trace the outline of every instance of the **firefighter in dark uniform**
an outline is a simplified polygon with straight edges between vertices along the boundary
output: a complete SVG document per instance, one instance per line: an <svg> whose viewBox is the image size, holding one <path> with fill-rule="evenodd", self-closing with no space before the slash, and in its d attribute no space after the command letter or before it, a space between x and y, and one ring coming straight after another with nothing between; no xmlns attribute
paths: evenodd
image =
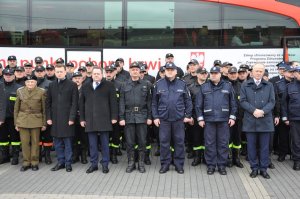
<svg viewBox="0 0 300 199"><path fill-rule="evenodd" d="M295 80L288 84L286 90L283 95L282 102L281 100L282 106L282 120L285 124L290 126L291 144L291 146L292 158L294 162L293 169L299 172L300 168L300 68L296 66L294 73Z"/></svg>
<svg viewBox="0 0 300 199"><path fill-rule="evenodd" d="M144 161L146 165L151 165L150 155L152 147L151 142L152 144L152 140L154 137L154 126L156 126L152 123L151 125L147 125L147 130L146 145L146 149ZM142 62L140 62L140 79L142 79L150 83L151 85L151 92L152 94L153 85L147 78L146 76L147 74L146 64ZM148 77L150 77L149 74ZM138 147L137 145L136 147Z"/></svg>
<svg viewBox="0 0 300 199"><path fill-rule="evenodd" d="M80 125L80 115L79 110L78 108L77 115L75 121L75 135L73 141L73 146L72 165L80 160L82 164L86 164L88 163L87 159L88 145L88 135L89 134L85 133L85 128ZM72 81L76 83L78 88L79 97L81 96L82 88L82 81L83 83L82 74L78 71L72 74Z"/></svg>
<svg viewBox="0 0 300 199"><path fill-rule="evenodd" d="M82 75L83 81L82 83L83 85L89 83L93 82L93 81L92 77L88 77L87 74L87 70L85 66L80 66L78 69L78 73L79 71Z"/></svg>
<svg viewBox="0 0 300 199"><path fill-rule="evenodd" d="M17 66L17 60L16 56L12 55L9 55L7 60L8 64L5 68L9 68L14 70Z"/></svg>
<svg viewBox="0 0 300 199"><path fill-rule="evenodd" d="M167 63L165 67L166 72L165 73L166 75L164 79L160 79L156 84L153 91L152 105L152 109L154 121L155 125L159 127L160 147L160 155L161 167L159 173L163 174L167 172L171 163L171 154L170 145L172 140L174 147L174 160L175 170L180 174L184 174L184 162L185 158L184 145L185 136L184 127L184 123L192 123L192 103L189 91L186 84L183 80L176 78L177 68L174 63Z"/></svg>
<svg viewBox="0 0 300 199"><path fill-rule="evenodd" d="M117 164L118 162L117 156L120 149L120 146L121 130L119 125L117 121L117 123L113 124L113 131L110 132L110 154L110 159L112 163L113 164ZM106 76L106 80L109 81L111 81L114 85L116 90L117 98L118 106L119 104L120 90L122 86L122 82L119 81L115 79L116 73L117 73L115 65L115 63L112 63L112 64L105 67Z"/></svg>
<svg viewBox="0 0 300 199"><path fill-rule="evenodd" d="M124 59L122 58L117 58L115 62L115 66L117 69L116 79L122 82L127 81L130 77L130 76L129 72L124 69Z"/></svg>
<svg viewBox="0 0 300 199"><path fill-rule="evenodd" d="M49 125L47 125L47 127L45 131L41 131L40 136L40 141L39 146L40 144L40 150L39 161L42 162L42 158L44 157L45 159L45 163L48 165L52 163L51 157L50 152L51 154L51 149L53 145L53 140L51 134L51 126ZM52 82L45 77L46 76L45 67L40 64L38 64L35 68L35 69L34 73L37 78L37 85L39 88L43 88L47 92L49 85ZM36 60L39 63L40 60L37 56Z"/></svg>
<svg viewBox="0 0 300 199"><path fill-rule="evenodd" d="M230 153L229 157L228 166L231 167L234 165L240 168L244 167L240 160L240 151L242 147L241 143L242 123L241 124L243 111L239 104L239 101L241 84L238 80L238 71L236 67L230 67L228 71L228 79L232 86L235 92L235 96L237 104L236 124L230 128L230 136L229 145Z"/></svg>
<svg viewBox="0 0 300 199"><path fill-rule="evenodd" d="M144 159L146 147L147 125L150 125L152 123L151 116L151 83L140 79L140 66L137 62L133 62L130 66L130 73L131 77L122 87L120 92L119 111L120 122L119 122L121 126L125 126L125 133L127 145L128 159L128 166L125 172L131 173L135 168L134 148L135 144L138 144L138 168L139 172L144 173L145 171L144 163ZM136 142L136 137L138 138Z"/></svg>
<svg viewBox="0 0 300 199"><path fill-rule="evenodd" d="M33 67L31 63L28 62L23 65L24 70L24 74L25 78L27 76L32 76L33 74Z"/></svg>
<svg viewBox="0 0 300 199"><path fill-rule="evenodd" d="M25 72L24 67L18 66L15 68L15 73L14 71L15 77L15 82L20 85L23 86L25 86L25 78L26 80L25 76Z"/></svg>
<svg viewBox="0 0 300 199"><path fill-rule="evenodd" d="M165 65L169 63L174 63L174 55L171 53L167 53L165 56L165 60L166 64ZM184 76L184 72L183 71L180 67L176 66L177 73L176 77L181 78ZM158 71L156 78L156 80L159 80L160 78L159 72Z"/></svg>
<svg viewBox="0 0 300 199"><path fill-rule="evenodd" d="M205 148L204 141L204 128L200 127L197 122L194 122L191 126L192 139L193 143L194 159L191 165L196 166L200 164L201 162L205 163L204 152ZM206 69L204 68L198 68L196 72L197 74L197 78L196 82L189 86L190 91L193 104L193 112L192 110L193 121L197 121L197 119L195 109L196 97L201 88L201 84L202 85L206 82L208 77L208 73Z"/></svg>
<svg viewBox="0 0 300 199"><path fill-rule="evenodd" d="M226 62L224 62L221 66L221 72L222 76L221 76L223 80L229 81L228 75L228 71L231 66L233 66L232 63Z"/></svg>
<svg viewBox="0 0 300 199"><path fill-rule="evenodd" d="M46 65L46 79L52 81L53 81L57 79L55 75L55 70L54 72L55 67L51 64L47 64L49 65Z"/></svg>
<svg viewBox="0 0 300 199"><path fill-rule="evenodd" d="M289 153L290 149L290 127L283 122L279 122L279 124L275 127L278 128L278 150L279 154L278 159L279 163L284 161L287 154ZM294 69L290 65L286 65L286 66L283 73L284 78L276 82L274 86L275 90L275 97L276 95L278 97L277 102L278 100L281 105L281 103L283 99L283 95L286 91L288 85L293 81L294 75L293 73Z"/></svg>
<svg viewBox="0 0 300 199"><path fill-rule="evenodd" d="M143 63L142 62L141 67L144 67L146 71L144 73L144 79L148 80L151 84L154 84L155 82L155 77L151 75L148 74L149 68L147 64L148 63Z"/></svg>
<svg viewBox="0 0 300 199"><path fill-rule="evenodd" d="M12 157L11 164L16 166L19 162L19 158L20 144L21 144L20 140L20 136L18 132L16 130L14 124L14 106L16 99L16 93L17 89L21 87L19 84L15 83L14 77L14 70L10 68L6 68L3 72L4 76L4 86L5 90L4 94L6 99L6 115L4 123L0 126L0 145L2 153L2 156L0 164L2 164L10 161L9 152L9 147L11 144L12 148Z"/></svg>
<svg viewBox="0 0 300 199"><path fill-rule="evenodd" d="M67 73L66 77L69 79L72 79L73 77L74 69L75 71L74 64L72 62L68 62L66 65Z"/></svg>
<svg viewBox="0 0 300 199"><path fill-rule="evenodd" d="M216 165L218 168L218 170L221 175L225 175L227 174L226 170L227 160L229 154L229 150L228 145L230 135L230 131L229 127L232 127L235 123L237 108L234 90L231 83L221 79L220 67L213 66L210 71L210 80L206 83L201 86L201 90L198 94L196 98L196 108L197 119L199 126L204 127L205 145L205 158L207 166L207 174L210 175L214 174Z"/></svg>
<svg viewBox="0 0 300 199"><path fill-rule="evenodd" d="M193 84L197 81L197 74L196 72L199 67L199 62L195 59L191 59L188 64L188 74L181 78L186 82L186 83L188 87ZM188 125L187 123L185 131L186 135L186 147L187 145L186 152L188 153L187 158L190 159L194 157L193 148L193 138L192 129L191 125Z"/></svg>

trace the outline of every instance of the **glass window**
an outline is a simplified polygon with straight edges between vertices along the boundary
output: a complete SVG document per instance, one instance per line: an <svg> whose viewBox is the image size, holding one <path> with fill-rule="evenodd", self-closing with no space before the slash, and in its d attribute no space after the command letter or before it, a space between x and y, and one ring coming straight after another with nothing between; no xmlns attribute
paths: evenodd
<svg viewBox="0 0 300 199"><path fill-rule="evenodd" d="M27 10L27 1L21 0L0 0L0 44L11 45L22 45L27 44L26 38L26 34L28 29L28 25L27 21L28 17Z"/></svg>
<svg viewBox="0 0 300 199"><path fill-rule="evenodd" d="M224 20L223 24L224 30L224 46L267 46L280 47L282 37L289 34L294 35L299 35L299 28L293 19L275 14L256 10L233 6L224 5Z"/></svg>
<svg viewBox="0 0 300 199"><path fill-rule="evenodd" d="M105 7L109 8L113 5L116 11L118 6L116 1L112 2L108 2L93 0L79 1L81 0L32 0L32 36L34 45L56 45L79 46L102 46L106 40L119 40L121 39L113 36L118 30L118 25L115 19L119 16L119 20L121 15L116 15L113 17L108 12L104 12ZM104 18L108 16L108 21ZM113 28L116 31L112 31Z"/></svg>

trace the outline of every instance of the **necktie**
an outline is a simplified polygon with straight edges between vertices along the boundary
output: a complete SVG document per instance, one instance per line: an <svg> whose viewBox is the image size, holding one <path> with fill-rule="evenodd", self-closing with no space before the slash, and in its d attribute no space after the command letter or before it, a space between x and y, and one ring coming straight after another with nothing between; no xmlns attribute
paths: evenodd
<svg viewBox="0 0 300 199"><path fill-rule="evenodd" d="M96 85L94 89L96 90L96 89L99 85L101 83L97 82L96 81Z"/></svg>
<svg viewBox="0 0 300 199"><path fill-rule="evenodd" d="M260 81L256 80L258 81L255 82L257 86L260 84Z"/></svg>

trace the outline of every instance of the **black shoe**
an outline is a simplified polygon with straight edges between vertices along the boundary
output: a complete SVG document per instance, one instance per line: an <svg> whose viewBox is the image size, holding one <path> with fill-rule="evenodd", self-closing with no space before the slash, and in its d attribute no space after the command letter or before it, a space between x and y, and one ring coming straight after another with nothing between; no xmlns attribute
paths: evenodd
<svg viewBox="0 0 300 199"><path fill-rule="evenodd" d="M260 171L260 175L264 178L266 179L270 179L270 178L269 174L265 171Z"/></svg>
<svg viewBox="0 0 300 199"><path fill-rule="evenodd" d="M38 171L39 169L38 165L34 165L31 167L32 171Z"/></svg>
<svg viewBox="0 0 300 199"><path fill-rule="evenodd" d="M252 178L256 178L258 174L258 171L256 170L252 170L251 174L250 172L250 177Z"/></svg>
<svg viewBox="0 0 300 199"><path fill-rule="evenodd" d="M208 168L207 171L208 176L209 175L213 175L215 171L215 169L213 168Z"/></svg>
<svg viewBox="0 0 300 199"><path fill-rule="evenodd" d="M159 171L160 174L163 174L167 172L168 170L169 172L169 167L165 166L162 166Z"/></svg>
<svg viewBox="0 0 300 199"><path fill-rule="evenodd" d="M221 175L227 175L227 172L225 168L219 168L218 171L220 174Z"/></svg>
<svg viewBox="0 0 300 199"><path fill-rule="evenodd" d="M61 164L55 164L57 165L50 170L53 171L57 171L61 169L64 169L65 167L65 165Z"/></svg>
<svg viewBox="0 0 300 199"><path fill-rule="evenodd" d="M110 171L109 170L107 166L102 166L102 173L106 174Z"/></svg>
<svg viewBox="0 0 300 199"><path fill-rule="evenodd" d="M126 173L130 173L134 170L136 169L135 163L131 164L130 163L126 169Z"/></svg>
<svg viewBox="0 0 300 199"><path fill-rule="evenodd" d="M244 166L240 161L240 159L235 159L237 160L233 160L233 164L239 168L244 168Z"/></svg>
<svg viewBox="0 0 300 199"><path fill-rule="evenodd" d="M231 168L233 165L232 159L228 159L227 162L227 167Z"/></svg>
<svg viewBox="0 0 300 199"><path fill-rule="evenodd" d="M87 174L91 173L98 170L98 167L92 166L90 166L86 171Z"/></svg>
<svg viewBox="0 0 300 199"><path fill-rule="evenodd" d="M71 172L72 170L72 166L70 165L66 165L66 170L67 172Z"/></svg>
<svg viewBox="0 0 300 199"><path fill-rule="evenodd" d="M176 170L178 174L184 174L184 169L182 168L175 168L175 170Z"/></svg>
<svg viewBox="0 0 300 199"><path fill-rule="evenodd" d="M273 169L275 169L275 167L273 163L271 161L268 167L268 168Z"/></svg>
<svg viewBox="0 0 300 199"><path fill-rule="evenodd" d="M294 162L293 169L293 170L298 171L300 170L300 163L298 162Z"/></svg>
<svg viewBox="0 0 300 199"><path fill-rule="evenodd" d="M138 169L140 173L145 173L146 171L144 166L138 166Z"/></svg>
<svg viewBox="0 0 300 199"><path fill-rule="evenodd" d="M286 155L279 155L277 160L280 162L283 162L285 159Z"/></svg>
<svg viewBox="0 0 300 199"><path fill-rule="evenodd" d="M22 172L26 171L31 168L30 166L22 166L20 169L21 173Z"/></svg>

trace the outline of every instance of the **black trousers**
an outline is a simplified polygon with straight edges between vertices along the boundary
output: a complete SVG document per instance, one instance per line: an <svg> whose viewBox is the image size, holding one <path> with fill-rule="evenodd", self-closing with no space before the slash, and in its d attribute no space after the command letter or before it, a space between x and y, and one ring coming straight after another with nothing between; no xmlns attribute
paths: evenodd
<svg viewBox="0 0 300 199"><path fill-rule="evenodd" d="M239 120L236 120L236 122L234 126L230 127L230 133L229 148L236 149L241 149L241 129L239 125L240 125Z"/></svg>
<svg viewBox="0 0 300 199"><path fill-rule="evenodd" d="M51 126L49 125L47 125L47 127L45 131L41 131L40 136L40 142L39 144L40 146L51 147L53 146L53 139L51 135Z"/></svg>
<svg viewBox="0 0 300 199"><path fill-rule="evenodd" d="M146 150L146 143L147 131L147 127L146 123L131 123L125 125L125 135L127 146L127 151L128 155L132 154L134 153L134 149L136 144L138 145L138 151L141 152Z"/></svg>
<svg viewBox="0 0 300 199"><path fill-rule="evenodd" d="M290 149L290 127L283 122L280 122L278 125L278 151L280 155L285 155L289 153Z"/></svg>
<svg viewBox="0 0 300 199"><path fill-rule="evenodd" d="M290 121L290 127L291 141L291 145L292 159L295 161L300 162L300 121Z"/></svg>
<svg viewBox="0 0 300 199"><path fill-rule="evenodd" d="M192 126L191 127L192 137L193 145L193 149L194 151L199 150L203 150L205 149L204 138L204 128L200 127L198 123L196 123Z"/></svg>
<svg viewBox="0 0 300 199"><path fill-rule="evenodd" d="M16 146L20 146L21 142L20 143L20 138L19 131L18 133L15 129L14 123L14 119L12 118L6 118L4 123L0 126L0 146L10 146L8 145Z"/></svg>
<svg viewBox="0 0 300 199"><path fill-rule="evenodd" d="M88 133L85 132L85 128L83 127L81 127L80 122L78 117L75 122L75 135L73 141L73 147L78 149L79 147L82 150L88 150Z"/></svg>
<svg viewBox="0 0 300 199"><path fill-rule="evenodd" d="M116 124L113 124L113 131L110 132L109 137L110 143L110 147L115 148L119 148L120 146L121 133L120 132L120 127L118 123L114 123Z"/></svg>

